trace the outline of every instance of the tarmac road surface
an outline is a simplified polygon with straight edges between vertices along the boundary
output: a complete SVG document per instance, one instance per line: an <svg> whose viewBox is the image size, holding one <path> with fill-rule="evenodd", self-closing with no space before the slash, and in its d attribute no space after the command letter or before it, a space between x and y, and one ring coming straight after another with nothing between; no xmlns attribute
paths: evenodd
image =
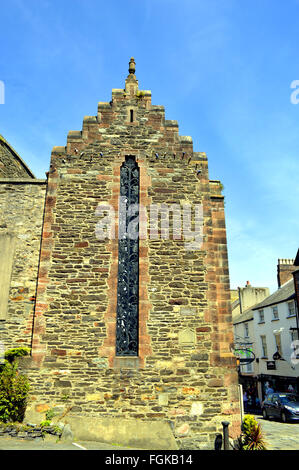
<svg viewBox="0 0 299 470"><path fill-rule="evenodd" d="M68 443L43 440L29 440L21 439L10 437L0 437L0 450L74 450L78 451L87 450L105 450L109 451L128 450L139 450L135 449L111 445L105 443L101 443L92 441L84 442L73 442Z"/></svg>

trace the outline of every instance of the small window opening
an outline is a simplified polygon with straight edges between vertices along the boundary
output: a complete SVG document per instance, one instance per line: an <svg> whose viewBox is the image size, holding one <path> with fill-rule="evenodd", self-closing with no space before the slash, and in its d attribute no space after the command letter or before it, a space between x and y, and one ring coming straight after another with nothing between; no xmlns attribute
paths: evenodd
<svg viewBox="0 0 299 470"><path fill-rule="evenodd" d="M131 109L130 112L130 122L134 122L134 110Z"/></svg>

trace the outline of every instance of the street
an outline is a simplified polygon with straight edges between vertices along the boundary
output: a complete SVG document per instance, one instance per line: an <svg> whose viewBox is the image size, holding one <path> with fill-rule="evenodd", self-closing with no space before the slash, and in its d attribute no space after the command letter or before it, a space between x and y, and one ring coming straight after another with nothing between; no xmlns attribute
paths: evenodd
<svg viewBox="0 0 299 470"><path fill-rule="evenodd" d="M260 415L256 415L255 417L261 426L267 443L267 450L299 450L299 422L287 423L283 423L279 421L270 420L266 420Z"/></svg>

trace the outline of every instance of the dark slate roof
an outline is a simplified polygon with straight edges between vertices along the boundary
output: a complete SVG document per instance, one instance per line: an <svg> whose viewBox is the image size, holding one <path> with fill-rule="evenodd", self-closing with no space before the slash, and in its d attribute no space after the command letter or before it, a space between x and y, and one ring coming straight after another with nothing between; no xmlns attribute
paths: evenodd
<svg viewBox="0 0 299 470"><path fill-rule="evenodd" d="M280 288L261 302L253 307L252 310L256 310L265 307L277 304L295 298L295 290L294 281L295 280L291 279L280 287Z"/></svg>
<svg viewBox="0 0 299 470"><path fill-rule="evenodd" d="M299 266L299 249L298 249L296 257L294 261L294 265L297 266Z"/></svg>
<svg viewBox="0 0 299 470"><path fill-rule="evenodd" d="M241 314L237 316L233 319L233 324L235 325L240 323L247 322L253 320L254 314L253 309L251 308L248 310L247 310Z"/></svg>

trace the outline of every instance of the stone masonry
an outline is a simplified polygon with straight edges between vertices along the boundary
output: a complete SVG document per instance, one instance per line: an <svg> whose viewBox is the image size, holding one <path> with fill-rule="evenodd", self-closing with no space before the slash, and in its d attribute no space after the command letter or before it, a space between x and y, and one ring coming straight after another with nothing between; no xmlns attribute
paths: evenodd
<svg viewBox="0 0 299 470"><path fill-rule="evenodd" d="M64 405L72 415L102 419L168 423L180 449L213 448L216 434L222 430L221 422L228 419L232 438L240 433L240 420L236 363L231 351L233 341L224 206L220 182L209 179L206 153L194 152L191 137L179 136L177 121L165 120L165 107L151 105L151 91L139 91L132 58L124 89L113 89L111 103L98 103L98 115L84 117L82 131L69 131L66 147L53 147L47 184L32 338L32 356L23 366L31 381L30 411L44 411L54 406ZM120 182L120 168L126 155L135 155L140 171L140 202L146 209L142 215L139 248L139 348L137 357L120 357L115 355L118 260L117 223L115 238L98 239L95 228L99 222L98 206L110 204L118 214ZM149 208L151 204L203 206L203 243L199 250L187 250L184 238L164 237L161 229L155 240L150 237ZM31 323L25 320L25 308L21 327L17 309L11 306L6 325L13 330L6 341L10 347L15 346L26 322L29 331ZM39 196L30 217L36 221L30 224L37 234L42 213L43 187L37 185ZM35 269L38 249L38 236L29 248L36 253L31 268ZM23 296L24 292L19 292L21 284L15 278L13 296ZM34 289L28 286L28 293L34 301Z"/></svg>
<svg viewBox="0 0 299 470"><path fill-rule="evenodd" d="M46 180L37 180L33 174L17 153L0 134L0 339L5 348L22 346L31 347L34 309L37 283L37 276L45 200Z"/></svg>

